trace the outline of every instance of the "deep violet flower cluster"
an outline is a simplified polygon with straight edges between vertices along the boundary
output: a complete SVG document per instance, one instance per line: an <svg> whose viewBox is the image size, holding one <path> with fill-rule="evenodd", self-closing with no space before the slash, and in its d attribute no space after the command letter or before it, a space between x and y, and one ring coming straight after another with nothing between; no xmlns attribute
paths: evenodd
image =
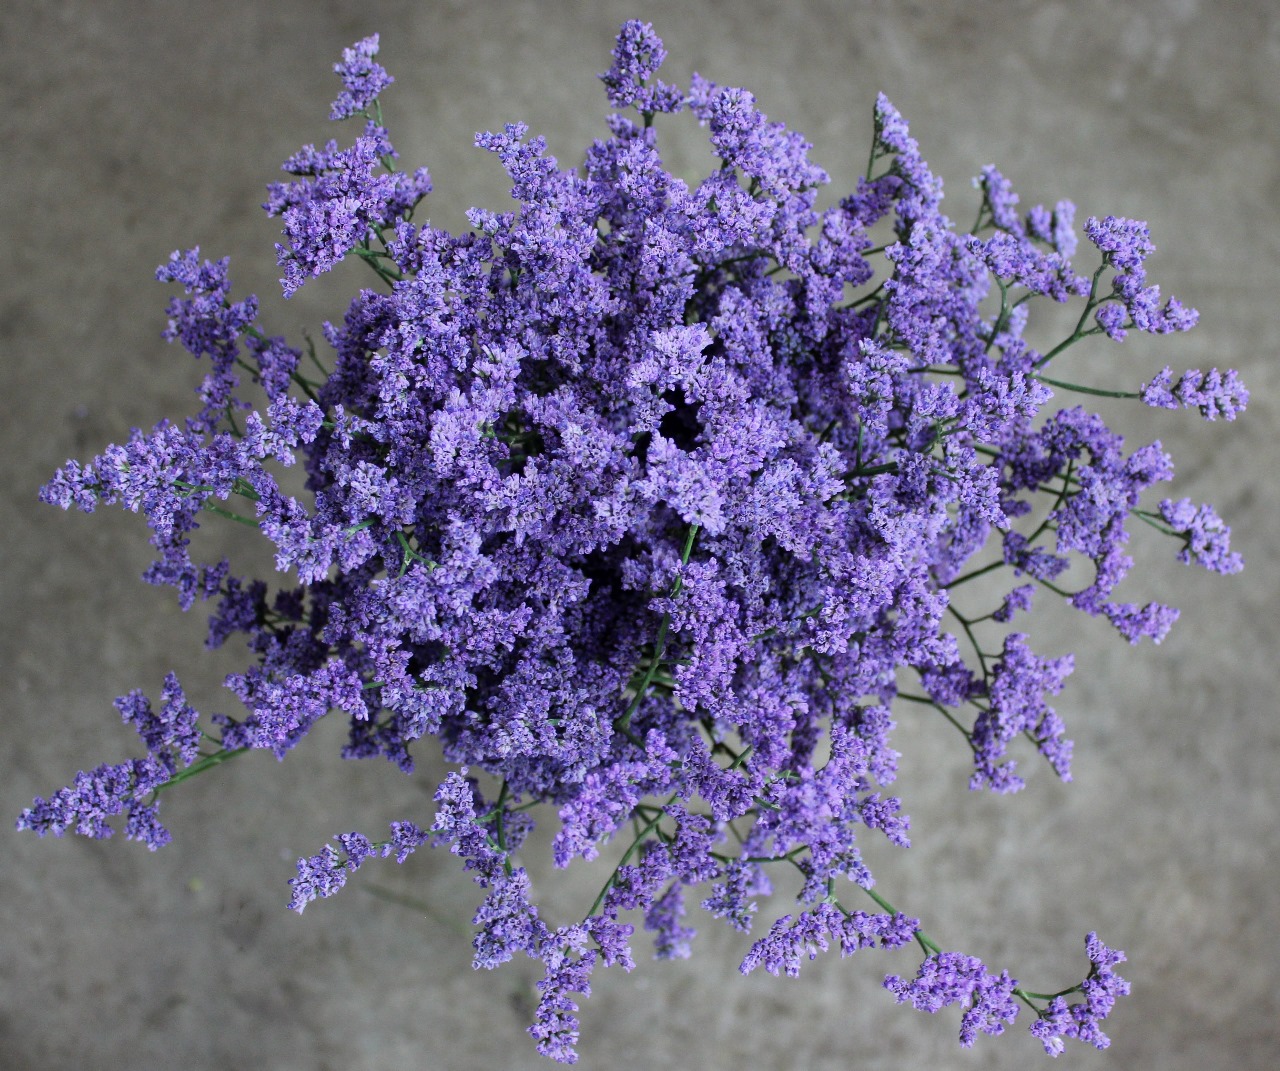
<svg viewBox="0 0 1280 1071"><path fill-rule="evenodd" d="M144 742L147 757L96 769L22 813L19 828L107 837L111 816L127 813L126 834L156 849L168 839L155 810L159 790L252 748L285 756L319 720L339 710L350 722L346 758L385 757L411 775L421 749L435 743L451 769L435 789L435 817L408 816L380 843L351 831L298 864L290 907L334 894L366 860L447 845L483 890L474 919L477 968L528 955L546 966L532 1035L546 1056L574 1061L579 1002L599 965L631 968L635 924L650 931L658 958L690 955L687 897L743 933L778 880L795 882L797 906L750 946L740 969L792 974L821 951L920 945L918 975L884 980L896 1000L930 1011L961 1004L961 1044L1001 1031L1029 1006L1033 1033L1055 1056L1071 1036L1103 1048L1102 1022L1128 986L1112 969L1124 957L1088 935L1089 976L1057 993L1034 993L970 956L943 949L875 890L859 837L907 846L909 823L895 795L894 707L932 707L973 752L972 789L1020 790L1019 737L1069 781L1072 746L1050 701L1072 670L1071 656L1041 657L1010 623L1051 595L1111 622L1127 641L1162 640L1177 610L1117 601L1132 517L1175 537L1182 560L1230 574L1242 565L1213 509L1182 498L1143 508L1143 494L1174 471L1159 442L1134 449L1087 408L1049 406L1060 393L1109 394L1232 420L1248 399L1234 372L1163 372L1139 391L1102 391L1049 376L1049 365L1084 337L1186 331L1197 314L1145 281L1152 244L1144 223L1111 217L1084 224L1096 266L1078 273L1072 204L1019 211L1017 194L993 166L976 179L983 207L972 233L960 234L941 210L942 191L898 111L881 95L868 171L850 195L819 211L816 195L827 179L799 135L765 119L750 93L695 77L687 90L656 80L665 49L646 23L624 25L603 81L615 113L578 170L562 170L520 123L476 138L509 172L517 212L470 211L471 230L456 236L414 219L431 179L399 171L377 97L390 83L372 36L344 52L332 118L365 120L351 147L302 148L264 206L284 224L278 254L286 296L351 254L377 276L323 332L332 356L304 354L258 326L256 299L232 300L227 263L176 251L157 276L183 290L170 304L167 335L210 364L197 417L134 434L85 465L70 460L41 492L48 503L90 511L104 501L146 514L158 558L145 578L176 587L183 607L213 599L208 646L245 636L253 664L226 680L246 713L200 720L170 675L158 714L137 691L116 704ZM519 854L540 807L559 820L551 846L556 867L606 856L604 888L578 919L545 919ZM190 534L211 514L254 526L274 545L278 569L296 579L278 589L190 557ZM654 119L684 110L705 127L721 166L694 184L664 169ZM1073 334L1041 354L1026 339L1032 297L1082 305ZM302 462L307 493L286 494L274 471Z"/></svg>

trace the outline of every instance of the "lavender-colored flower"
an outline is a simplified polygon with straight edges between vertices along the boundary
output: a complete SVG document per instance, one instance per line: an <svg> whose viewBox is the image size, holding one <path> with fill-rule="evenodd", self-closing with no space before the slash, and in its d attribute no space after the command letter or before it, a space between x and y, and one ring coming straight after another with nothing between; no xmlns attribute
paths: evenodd
<svg viewBox="0 0 1280 1071"><path fill-rule="evenodd" d="M228 257L215 262L199 260L199 247L183 252L174 250L168 262L157 267L156 278L163 282L176 282L183 286L187 298L172 298L168 307L168 325L162 336L169 341L178 340L196 358L209 356L214 370L205 377L198 392L204 404L200 413L186 422L193 432L213 431L224 416L228 407L248 408L234 393L240 382L233 368L239 353L239 340L257 317L258 299L252 295L240 302L232 303L229 299Z"/></svg>
<svg viewBox="0 0 1280 1071"><path fill-rule="evenodd" d="M839 942L842 958L860 949L870 947L898 947L910 941L919 925L918 920L898 914L871 915L861 912L845 913L831 903L821 903L809 911L803 912L793 921L790 915L783 916L771 928L770 933L756 942L738 968L745 975L760 966L774 976L784 973L790 977L798 976L803 957L811 961L829 948L831 939Z"/></svg>
<svg viewBox="0 0 1280 1071"><path fill-rule="evenodd" d="M918 143L909 133L908 124L884 94L879 93L874 110L875 128L875 155L892 155L889 175L895 180L895 210L898 217L897 231L900 239L909 236L913 225L918 221L935 220L945 227L950 223L937 210L942 198L942 183L931 172L920 153Z"/></svg>
<svg viewBox="0 0 1280 1071"><path fill-rule="evenodd" d="M337 121L365 112L387 86L395 81L381 65L374 61L379 49L379 34L374 34L343 50L341 62L335 65L334 70L341 78L344 88L332 105L329 119Z"/></svg>
<svg viewBox="0 0 1280 1071"><path fill-rule="evenodd" d="M992 613L993 619L1001 623L1006 623L1011 620L1014 614L1020 611L1025 612L1031 609L1032 600L1036 589L1034 584L1017 585L1006 595L1000 608Z"/></svg>
<svg viewBox="0 0 1280 1071"><path fill-rule="evenodd" d="M994 1036L1003 1033L1005 1025L1014 1022L1020 1007L1013 993L1018 983L1004 970L998 975L991 975L979 959L958 953L942 952L928 957L922 962L914 979L908 980L896 975L887 975L883 985L892 992L899 1003L908 1001L918 1009L934 1013L953 1004L962 1003L966 1005L961 1024L960 1042L963 1047L973 1046L979 1032Z"/></svg>
<svg viewBox="0 0 1280 1071"><path fill-rule="evenodd" d="M1064 302L1073 296L1082 296L1088 293L1089 282L1071 270L1069 263L1058 253L1042 253L1025 237L1018 237L1003 231L999 231L986 241L971 236L966 243L969 252L987 266L995 277L1009 284L1026 289L1029 293L1047 295L1059 302Z"/></svg>
<svg viewBox="0 0 1280 1071"><path fill-rule="evenodd" d="M654 32L651 24L631 19L622 26L612 52L614 63L610 70L600 75L611 106L620 109L633 106L643 113L670 113L680 110L684 100L678 88L658 81L648 84L666 58L666 48Z"/></svg>
<svg viewBox="0 0 1280 1071"><path fill-rule="evenodd" d="M411 821L396 821L391 823L392 839L384 854L394 852L397 863L403 864L410 854L423 844L428 841L428 835Z"/></svg>
<svg viewBox="0 0 1280 1071"><path fill-rule="evenodd" d="M1159 503L1160 515L1186 542L1177 559L1187 564L1194 562L1221 574L1234 574L1244 567L1240 554L1230 551L1230 530L1209 504L1195 505L1189 498L1177 500L1165 499Z"/></svg>
<svg viewBox="0 0 1280 1071"><path fill-rule="evenodd" d="M1129 313L1125 305L1113 302L1100 304L1095 313L1094 317L1097 323L1110 338L1116 341L1123 341L1127 335L1125 326Z"/></svg>
<svg viewBox="0 0 1280 1071"><path fill-rule="evenodd" d="M89 772L79 772L70 786L60 789L47 800L38 798L21 813L16 825L17 830L30 829L42 837L50 833L59 837L69 830L96 839L109 838L114 832L106 820L122 813L127 813L126 835L131 839L140 839L153 851L168 842L170 835L156 820L156 806L143 803L142 799L170 780L173 770L171 763L149 756L112 765L104 764Z"/></svg>
<svg viewBox="0 0 1280 1071"><path fill-rule="evenodd" d="M1022 238L1027 232L1016 208L1019 198L1011 184L993 164L982 168L981 175L973 179L974 188L982 190L984 197L984 206L990 217L992 225L1016 238ZM1047 228L1041 227L1042 235Z"/></svg>
<svg viewBox="0 0 1280 1071"><path fill-rule="evenodd" d="M1077 249L1078 239L1073 227L1076 206L1068 200L1060 200L1051 211L1042 205L1036 205L1026 214L1026 232L1032 237L1049 245L1064 258L1070 258Z"/></svg>
<svg viewBox="0 0 1280 1071"><path fill-rule="evenodd" d="M562 827L556 836L552 853L558 867L568 866L574 856L590 860L598 856L597 842L612 835L633 813L635 806L644 795L645 767L638 763L624 763L600 772L589 773L577 794L559 810Z"/></svg>
<svg viewBox="0 0 1280 1071"><path fill-rule="evenodd" d="M320 151L309 145L285 162L282 169L303 181L270 184L266 211L283 219L287 244L277 244L277 260L286 273L281 280L285 297L293 295L307 279L330 271L344 256L385 229L393 229L432 188L428 171L421 167L413 175L385 169L396 154L384 130L371 121L349 149L341 150L333 140Z"/></svg>
<svg viewBox="0 0 1280 1071"><path fill-rule="evenodd" d="M316 899L332 895L345 885L349 868L353 869L332 845L326 844L320 853L308 858L299 859L297 865L297 876L288 882L294 891L288 905L291 909L302 913L308 903Z"/></svg>
<svg viewBox="0 0 1280 1071"><path fill-rule="evenodd" d="M735 928L743 932L748 932L754 915L758 908L753 896L753 887L757 866L738 860L726 864L722 878L714 884L712 894L702 901L701 906L715 917L724 919Z"/></svg>
<svg viewBox="0 0 1280 1071"><path fill-rule="evenodd" d="M353 832L336 835L338 847L328 844L315 856L298 859L297 876L289 881L293 894L287 906L301 914L309 902L332 895L344 886L350 873L358 869L369 859L394 853L398 863L403 863L415 848L426 841L427 835L411 823L396 822L392 824L392 839L376 845L361 833Z"/></svg>
<svg viewBox="0 0 1280 1071"><path fill-rule="evenodd" d="M73 784L56 792L49 800L37 798L31 807L24 810L17 823L18 829L31 829L39 835L61 836L69 829L92 838L108 838L114 833L107 819L124 813L126 838L143 841L153 852L170 841L170 832L159 822L157 792L182 768L189 767L197 758L203 734L198 727L199 713L189 705L176 675L167 673L162 692L163 705L157 713L144 693L137 689L114 701L125 723L133 725L147 749L147 757L116 764L102 764L90 772L79 772Z"/></svg>
<svg viewBox="0 0 1280 1071"><path fill-rule="evenodd" d="M684 925L680 921L685 916L684 887L679 883L673 883L666 892L653 899L645 911L644 924L646 930L653 932L654 956L659 959L689 958L691 954L691 943L697 932L692 928Z"/></svg>
<svg viewBox="0 0 1280 1071"><path fill-rule="evenodd" d="M1052 397L1051 389L1023 373L1015 371L1004 377L992 370L981 369L975 378L975 391L967 403L966 423L976 439L988 442L998 441L1011 430L1029 426L1041 407Z"/></svg>
<svg viewBox="0 0 1280 1071"><path fill-rule="evenodd" d="M1124 953L1109 948L1098 939L1095 932L1086 936L1086 948L1091 964L1090 973L1080 987L1086 998L1083 1003L1068 1004L1063 996L1054 997L1031 1027L1031 1033L1043 1042L1046 1053L1057 1057L1064 1049L1063 1038L1072 1037L1091 1044L1100 1050L1109 1047L1110 1039L1098 1025L1108 1017L1117 998L1129 994L1131 990L1129 983L1114 972L1113 967L1127 958Z"/></svg>
<svg viewBox="0 0 1280 1071"><path fill-rule="evenodd" d="M1013 772L1016 762L1005 759L1008 745L1017 735L1026 732L1035 739L1039 748L1063 780L1070 780L1071 742L1061 736L1062 725L1044 699L1045 693L1059 694L1075 663L1071 655L1055 659L1039 659L1026 647L1026 634L1010 633L1005 638L1002 655L992 668L987 707L978 716L971 735L975 769L970 781L970 788L989 787L998 792L1017 791L1023 787L1024 780Z"/></svg>
<svg viewBox="0 0 1280 1071"><path fill-rule="evenodd" d="M160 755L176 750L183 766L189 765L195 760L200 744L200 732L197 725L198 712L185 701L185 694L175 674L169 673L165 678L162 694L164 705L158 714L154 712L146 695L138 689L116 700L115 704L125 722L133 725L151 754Z"/></svg>
<svg viewBox="0 0 1280 1071"><path fill-rule="evenodd" d="M1221 374L1216 367L1205 374L1196 369L1185 372L1174 384L1172 370L1167 367L1142 389L1142 400L1149 406L1171 409L1197 407L1206 420L1214 420L1219 416L1232 421L1247 405L1249 393L1233 369Z"/></svg>
<svg viewBox="0 0 1280 1071"><path fill-rule="evenodd" d="M488 893L471 921L478 929L473 941L475 952L473 964L476 968L491 969L511 959L516 952L523 952L535 958L547 934L546 926L540 922L537 910L530 900L531 887L527 873L522 867L517 867L509 874L495 874Z"/></svg>
<svg viewBox="0 0 1280 1071"><path fill-rule="evenodd" d="M559 1062L577 1063L576 1045L579 1035L578 1004L571 994L590 995L590 978L597 960L597 951L585 948L590 933L586 925L558 929L546 938L542 955L546 968L545 978L536 984L541 993L535 1019L528 1032L536 1040L538 1052Z"/></svg>
<svg viewBox="0 0 1280 1071"><path fill-rule="evenodd" d="M1093 244L1103 253L1107 263L1120 270L1138 269L1156 248L1150 240L1149 230L1145 222L1110 215L1101 220L1091 216L1086 220L1085 233Z"/></svg>
<svg viewBox="0 0 1280 1071"><path fill-rule="evenodd" d="M727 167L735 168L770 195L786 198L827 182L827 174L807 160L808 143L797 134L776 123L772 124L755 108L755 96L745 89L718 86L695 75L691 87L691 111L709 128L711 146Z"/></svg>

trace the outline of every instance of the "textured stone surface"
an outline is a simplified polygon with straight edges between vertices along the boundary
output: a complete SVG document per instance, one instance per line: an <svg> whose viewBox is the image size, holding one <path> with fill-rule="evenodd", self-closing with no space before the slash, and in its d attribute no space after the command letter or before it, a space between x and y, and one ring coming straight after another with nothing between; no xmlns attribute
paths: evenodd
<svg viewBox="0 0 1280 1071"><path fill-rule="evenodd" d="M466 206L507 203L501 168L471 144L473 132L524 119L568 165L603 128L604 96L595 78L624 17L650 18L669 46L669 72L749 86L769 115L805 132L840 194L864 165L874 93L883 89L906 116L962 222L974 211L968 177L996 162L1029 203L1070 196L1081 212L1146 217L1158 246L1152 277L1203 313L1191 335L1082 353L1078 378L1108 386L1139 383L1160 367L1239 366L1254 397L1235 426L1127 407L1117 419L1134 441L1159 436L1180 464L1179 494L1213 501L1232 525L1248 571L1225 581L1170 562L1167 544L1137 539L1133 600L1165 592L1185 613L1165 645L1134 650L1075 614L1051 616L1035 633L1041 652L1077 651L1079 668L1059 706L1077 742L1076 783L1063 787L1040 771L1021 797L970 797L958 739L902 711L902 784L918 847L872 858L885 896L922 917L939 942L983 956L1040 989L1078 980L1086 929L1129 951L1134 996L1113 1017L1111 1053L1076 1050L1072 1067L1272 1069L1280 1060L1280 824L1276 820L1280 735L1274 700L1276 557L1277 248L1280 244L1280 15L1258 2L769 3L247 2L209 4L11 0L0 7L0 338L4 503L0 638L6 685L0 813L11 816L85 767L132 753L109 700L136 686L157 694L164 671L177 668L200 709L226 709L219 682L236 660L201 650L203 620L136 579L149 560L141 520L110 511L88 518L37 505L33 493L58 464L193 406L194 366L159 339L166 289L148 280L170 250L199 243L207 256L230 255L236 287L264 297L265 321L290 334L338 315L357 275L341 271L282 303L270 248L278 228L256 208L281 159L305 141L325 140L332 65L343 45L376 30L397 85L386 96L388 123L405 162L433 170L432 222L458 228ZM336 832L431 814L431 781L336 759L341 727L326 725L282 764L256 754L185 786L165 801L176 843L153 856L132 842L41 841L5 828L0 883L0 1067L21 1071L181 1067L188 1071L543 1067L523 1030L533 1009L532 964L473 973L465 934L475 890L450 857L420 853L410 866L370 865L343 895L297 917L284 909L293 862ZM895 1006L878 984L886 969L911 970L907 957L818 960L795 982L735 973L746 942L707 923L693 961L601 976L584 1014L581 1067L1021 1068L1045 1059L1024 1030L959 1051L955 1011L932 1018ZM551 917L566 922L590 902L601 875L536 871ZM690 127L666 142L672 166L700 167L706 156ZM244 532L210 535L241 561L271 562ZM371 895L370 884L430 902L430 915Z"/></svg>

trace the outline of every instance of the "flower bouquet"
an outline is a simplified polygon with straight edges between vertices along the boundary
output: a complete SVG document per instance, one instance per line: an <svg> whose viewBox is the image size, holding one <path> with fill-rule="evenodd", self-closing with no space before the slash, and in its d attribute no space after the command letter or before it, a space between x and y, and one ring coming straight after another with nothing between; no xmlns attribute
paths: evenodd
<svg viewBox="0 0 1280 1071"><path fill-rule="evenodd" d="M1180 560L1229 574L1242 566L1215 511L1184 498L1142 502L1174 469L1158 442L1130 451L1097 413L1053 399L1105 395L1232 420L1248 399L1234 372L1165 371L1128 391L1072 382L1060 368L1083 339L1188 330L1197 313L1147 283L1148 228L1134 219L1088 218L1089 267L1077 273L1073 205L1019 209L1017 194L994 166L981 171L977 222L963 234L941 210L942 190L898 112L879 96L866 172L847 196L819 212L816 196L828 179L799 135L765 119L749 92L694 77L686 90L658 79L664 46L646 23L624 24L603 80L613 114L579 170L562 170L520 123L476 138L509 172L517 211L470 210L468 232L454 235L418 219L431 177L399 169L379 100L391 82L371 36L343 53L331 118L363 123L349 145L307 146L289 159L264 208L284 223L277 254L285 296L353 256L371 276L318 346L294 347L259 324L256 298L233 296L227 262L176 251L156 274L176 288L165 335L208 363L196 416L133 433L86 464L69 461L40 492L46 502L91 512L104 502L146 514L157 556L144 579L175 587L182 608L211 601L208 646L244 639L251 664L225 681L244 711L201 717L170 673L156 706L139 690L115 701L146 747L145 756L98 767L22 812L19 828L106 838L121 814L126 835L157 849L169 840L157 803L169 787L256 748L284 757L323 717L348 719L347 759L386 758L411 776L423 748L436 748L450 771L434 788L435 814L403 816L382 839L348 831L297 864L290 907L336 893L367 860L447 845L478 884L473 962L490 969L522 954L545 965L532 1035L543 1055L573 1063L581 998L597 966L632 968L635 926L648 930L658 958L689 956L688 898L743 933L777 882L797 904L751 943L740 970L792 974L821 951L918 945L916 976L884 979L895 999L929 1011L960 1005L960 1044L1003 1031L1023 1010L1050 1055L1072 1037L1104 1048L1103 1021L1128 986L1114 969L1125 957L1090 932L1082 981L1044 993L941 944L881 893L860 853L860 836L908 847L909 821L895 795L894 715L905 706L933 718L972 755L971 789L1010 793L1023 787L1018 748L1070 780L1071 743L1053 706L1073 659L1037 655L1014 622L1050 597L1108 621L1130 642L1162 640L1178 611L1117 601L1131 519L1173 537ZM520 850L538 819L554 821L554 865L599 862L599 894L567 920L540 912ZM252 526L273 544L282 583L238 576L227 561L193 561L189 536L204 521ZM657 134L682 111L707 128L718 167L695 183L665 170ZM1026 339L1035 298L1078 306L1071 333L1040 353ZM282 468L302 463L306 492L289 495Z"/></svg>

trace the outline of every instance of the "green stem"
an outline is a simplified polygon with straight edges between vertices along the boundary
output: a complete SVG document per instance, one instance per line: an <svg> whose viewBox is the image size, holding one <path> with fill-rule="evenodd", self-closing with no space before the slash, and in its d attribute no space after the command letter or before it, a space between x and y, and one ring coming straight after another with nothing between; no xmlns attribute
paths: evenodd
<svg viewBox="0 0 1280 1071"><path fill-rule="evenodd" d="M980 646L972 629L972 623L953 606L955 605L949 603L947 609L961 624L979 660L984 680L989 679L989 671L985 655Z"/></svg>
<svg viewBox="0 0 1280 1071"><path fill-rule="evenodd" d="M257 521L221 507L213 503L207 501L202 504L203 509L218 515L256 529L260 527Z"/></svg>
<svg viewBox="0 0 1280 1071"><path fill-rule="evenodd" d="M407 536L401 531L396 531L396 538L404 552L400 570L397 575L397 579L404 576L412 561L421 561L429 571L438 567L437 563L421 554L416 549L412 547Z"/></svg>
<svg viewBox="0 0 1280 1071"><path fill-rule="evenodd" d="M1013 990L1014 994L1022 998L1029 1003L1031 999L1035 999L1047 1001L1068 995L1072 993L1082 991L1082 986L1078 984L1055 993L1051 993L1047 994L1028 991L1020 988Z"/></svg>
<svg viewBox="0 0 1280 1071"><path fill-rule="evenodd" d="M1184 539L1188 538L1184 532L1175 531L1165 523L1161 515L1142 509L1135 508L1130 512L1141 520L1163 534Z"/></svg>
<svg viewBox="0 0 1280 1071"><path fill-rule="evenodd" d="M304 337L307 347L308 355L319 371L323 374L326 381L329 379L332 373L323 364L319 359L316 353L314 341L310 336L304 332Z"/></svg>
<svg viewBox="0 0 1280 1071"><path fill-rule="evenodd" d="M921 930L917 928L914 933L915 938L926 954L940 954L943 950ZM860 886L871 899L886 912L896 915L902 914L890 903L873 889Z"/></svg>
<svg viewBox="0 0 1280 1071"><path fill-rule="evenodd" d="M1090 292L1084 309L1071 335L1038 361L1035 366L1038 369L1045 366L1054 358L1076 341L1088 334L1098 333L1098 330L1084 331L1084 325L1090 312L1097 306L1096 293L1099 280L1106 265L1105 261L1095 272L1092 278Z"/></svg>
<svg viewBox="0 0 1280 1071"><path fill-rule="evenodd" d="M996 338L1003 330L1007 323L1010 311L1008 299L1009 294L1008 285L1002 280L997 277L996 282L1000 290L1001 298L1001 305L999 313L993 326L985 348L988 353Z"/></svg>
<svg viewBox="0 0 1280 1071"><path fill-rule="evenodd" d="M427 917L444 926L463 938L469 938L472 932L454 919L437 912L425 902L365 881L359 884L360 888L379 899L404 907L420 911Z"/></svg>
<svg viewBox="0 0 1280 1071"><path fill-rule="evenodd" d="M929 706L937 711L966 738L972 748L972 740L971 733L943 706L932 699L924 696L917 696L907 693L898 692L894 698Z"/></svg>
<svg viewBox="0 0 1280 1071"><path fill-rule="evenodd" d="M1123 398L1140 398L1141 394L1137 392L1105 390L1066 382L1037 373L1034 378L1046 384L1075 392L1102 397Z"/></svg>
<svg viewBox="0 0 1280 1071"><path fill-rule="evenodd" d="M204 756L185 768L176 772L167 782L158 786L154 791L154 795L158 796L161 792L170 787L206 771L250 750L247 746L235 749L220 751L208 756Z"/></svg>
<svg viewBox="0 0 1280 1071"><path fill-rule="evenodd" d="M505 807L509 794L509 785L505 777L493 808L495 827L495 837L498 849L502 852L504 872L509 876L513 872L506 841L505 818L506 814Z"/></svg>
<svg viewBox="0 0 1280 1071"><path fill-rule="evenodd" d="M978 568L951 581L947 584L943 586L945 590L949 590L964 583L993 571L1006 565L1004 560L992 562L985 566Z"/></svg>
<svg viewBox="0 0 1280 1071"><path fill-rule="evenodd" d="M363 259L384 282L391 286L402 278L398 272L394 273L389 272L378 263L378 259L387 256L362 246L358 246L351 250Z"/></svg>
<svg viewBox="0 0 1280 1071"><path fill-rule="evenodd" d="M585 918L590 918L596 914L608 892L617 879L619 870L629 862L641 845L645 837L657 827L666 813L666 809L680 797L677 791L671 795L661 807L658 812L637 834L609 877L605 882L586 915Z"/></svg>
<svg viewBox="0 0 1280 1071"><path fill-rule="evenodd" d="M1060 475L1064 482L1053 505L1041 523L1028 539L1028 545L1034 543L1040 535L1052 526L1056 528L1050 520L1066 500L1073 478L1074 458L1069 458L1065 469Z"/></svg>

